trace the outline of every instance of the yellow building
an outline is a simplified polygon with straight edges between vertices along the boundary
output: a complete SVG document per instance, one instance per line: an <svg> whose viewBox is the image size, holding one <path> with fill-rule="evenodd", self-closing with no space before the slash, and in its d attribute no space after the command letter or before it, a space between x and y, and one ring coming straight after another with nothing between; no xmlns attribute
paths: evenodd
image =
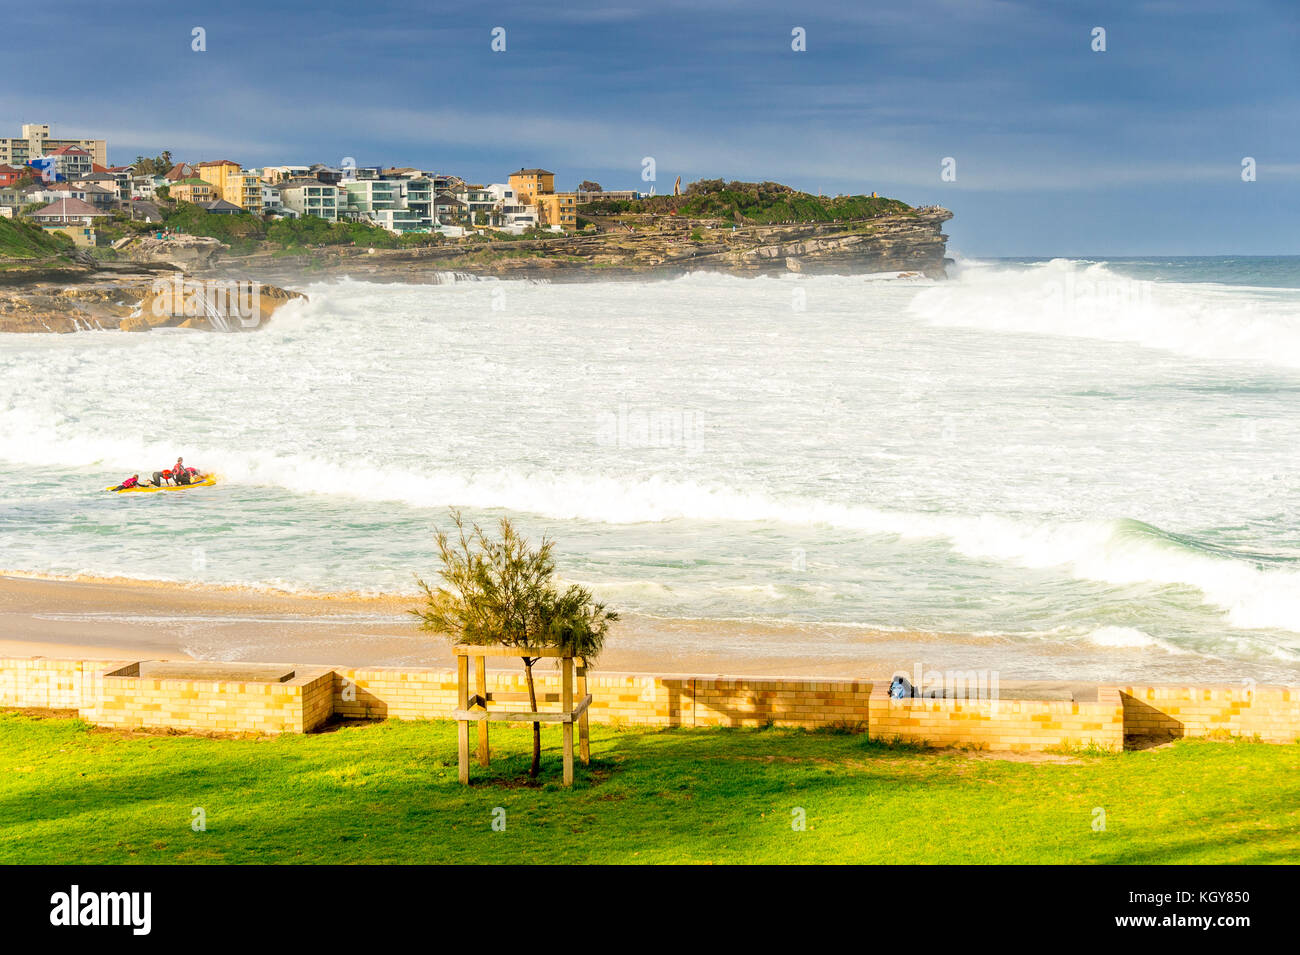
<svg viewBox="0 0 1300 955"><path fill-rule="evenodd" d="M209 202L218 197L212 184L201 179L187 179L169 186L169 194L172 199L194 203Z"/></svg>
<svg viewBox="0 0 1300 955"><path fill-rule="evenodd" d="M262 201L261 182L257 177L244 172L238 163L227 160L200 162L195 168L200 178L214 187L215 197L231 203L251 213L260 215L262 211Z"/></svg>
<svg viewBox="0 0 1300 955"><path fill-rule="evenodd" d="M93 227L85 225L60 225L58 226L43 226L44 231L61 233L71 238L77 247L95 247L97 243L96 231Z"/></svg>
<svg viewBox="0 0 1300 955"><path fill-rule="evenodd" d="M554 193L554 173L543 169L533 168L531 169L521 169L517 172L510 175L508 181L509 187L513 190L517 203L523 205L535 205L539 196Z"/></svg>
<svg viewBox="0 0 1300 955"><path fill-rule="evenodd" d="M539 214L539 224L543 226L559 225L566 230L577 230L576 193L553 193L541 194L535 198Z"/></svg>

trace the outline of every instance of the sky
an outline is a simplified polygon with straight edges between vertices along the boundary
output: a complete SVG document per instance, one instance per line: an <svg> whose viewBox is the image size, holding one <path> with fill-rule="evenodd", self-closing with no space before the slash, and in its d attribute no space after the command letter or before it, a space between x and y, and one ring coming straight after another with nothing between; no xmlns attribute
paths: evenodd
<svg viewBox="0 0 1300 955"><path fill-rule="evenodd" d="M1300 254L1300 1L1127 0L1117 3L992 0L822 0L795 2L692 0L450 4L388 0L183 5L142 2L107 15L102 4L65 0L52 21L45 5L11 5L0 27L0 53L11 81L0 85L0 135L17 135L20 124L50 122L56 136L105 138L112 164L169 149L178 160L232 159L246 166L311 163L415 166L490 184L525 166L552 169L562 190L591 178L607 188L671 191L675 177L779 181L813 193L877 193L952 209L949 250L967 256ZM1243 181L1243 159L1254 159L1255 181ZM492 49L495 29L504 29L504 51ZM643 179L646 158L654 158L654 182ZM805 50L793 50L795 28L803 29ZM1094 50L1097 27L1104 29L1105 51ZM942 179L945 158L956 177Z"/></svg>

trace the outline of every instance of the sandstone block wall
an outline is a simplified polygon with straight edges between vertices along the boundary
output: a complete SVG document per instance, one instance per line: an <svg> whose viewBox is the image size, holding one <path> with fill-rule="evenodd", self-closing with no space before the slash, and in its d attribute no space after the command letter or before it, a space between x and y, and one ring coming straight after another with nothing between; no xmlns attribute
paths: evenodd
<svg viewBox="0 0 1300 955"><path fill-rule="evenodd" d="M872 737L1015 751L1081 747L1122 748L1125 736L1235 736L1280 743L1300 742L1300 687L1225 685L1102 685L1095 702L929 699L890 700L885 683L802 679L639 675L593 672L588 681L593 722L659 727L777 726L866 730ZM140 664L127 661L0 658L0 706L69 709L100 725L122 728L159 728L218 733L307 733L331 718L449 719L457 699L456 671L440 668L284 667L295 676L283 682L140 677ZM561 690L559 671L542 662L534 670L541 709L557 709ZM526 693L523 668L488 672L489 693ZM519 703L493 703L519 710Z"/></svg>

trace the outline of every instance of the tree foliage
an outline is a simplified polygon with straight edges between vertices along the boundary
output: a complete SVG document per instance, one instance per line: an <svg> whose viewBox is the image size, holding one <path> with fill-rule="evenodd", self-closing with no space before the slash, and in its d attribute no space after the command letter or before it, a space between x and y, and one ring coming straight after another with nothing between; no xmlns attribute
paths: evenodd
<svg viewBox="0 0 1300 955"><path fill-rule="evenodd" d="M134 165L136 175L163 175L173 167L172 155L169 150L164 150L161 154L153 158L141 156L137 156Z"/></svg>
<svg viewBox="0 0 1300 955"><path fill-rule="evenodd" d="M421 620L421 629L445 635L457 643L518 648L524 665L531 711L538 712L533 667L538 658L527 655L530 649L559 648L590 661L599 655L616 614L594 599L589 591L575 584L560 592L554 582L554 542L545 537L536 549L503 517L499 524L500 538L487 535L479 525L467 526L459 513L453 510L454 535L438 529L436 539L441 565L441 583L436 587L416 578L425 596L424 606L410 611ZM534 722L531 776L538 776L540 765L540 722Z"/></svg>
<svg viewBox="0 0 1300 955"><path fill-rule="evenodd" d="M501 518L498 537L490 536L477 524L467 526L459 512L452 511L454 534L438 530L435 537L441 563L440 582L436 587L417 579L426 600L422 608L410 611L421 620L421 629L442 634L459 643L527 648L550 647L563 649L591 660L599 655L611 624L618 615L595 600L589 590L574 584L561 592L555 585L554 541L545 537L535 549L507 518Z"/></svg>
<svg viewBox="0 0 1300 955"><path fill-rule="evenodd" d="M758 183L705 178L689 184L681 196L657 196L639 200L596 200L582 205L583 211L599 214L645 213L702 218L716 218L736 223L829 222L870 218L875 216L910 212L912 207L898 200L866 195L822 197L799 191L783 184L767 181Z"/></svg>

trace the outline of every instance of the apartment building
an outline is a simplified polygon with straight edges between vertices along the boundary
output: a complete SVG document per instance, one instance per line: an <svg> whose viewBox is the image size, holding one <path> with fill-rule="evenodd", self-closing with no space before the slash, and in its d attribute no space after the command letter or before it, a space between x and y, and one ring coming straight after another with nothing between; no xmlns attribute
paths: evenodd
<svg viewBox="0 0 1300 955"><path fill-rule="evenodd" d="M303 165L264 166L260 171L262 181L272 184L276 184L298 178L307 178L311 176L310 167Z"/></svg>
<svg viewBox="0 0 1300 955"><path fill-rule="evenodd" d="M43 162L48 172L65 180L80 179L92 173L94 165L91 152L77 146L65 145L56 148L43 155L34 157L28 162Z"/></svg>
<svg viewBox="0 0 1300 955"><path fill-rule="evenodd" d="M102 166L107 166L106 140L82 139L52 139L49 124L26 124L21 127L21 135L17 137L0 137L0 163L23 166L32 160L67 146L77 147L87 152L92 163Z"/></svg>
<svg viewBox="0 0 1300 955"><path fill-rule="evenodd" d="M262 195L260 178L245 172L239 164L228 160L218 160L199 163L195 168L199 178L212 185L218 198L234 205L251 214L260 215L262 211Z"/></svg>
<svg viewBox="0 0 1300 955"><path fill-rule="evenodd" d="M537 196L554 192L554 173L540 168L522 169L508 176L508 184L522 205L535 205Z"/></svg>
<svg viewBox="0 0 1300 955"><path fill-rule="evenodd" d="M174 183L169 188L169 196L173 199L197 204L210 202L219 197L211 183L199 178L193 178Z"/></svg>
<svg viewBox="0 0 1300 955"><path fill-rule="evenodd" d="M431 231L434 226L433 180L423 177L411 178L397 178L344 180L340 185L340 199L344 206L341 210L356 218L365 219L397 233Z"/></svg>
<svg viewBox="0 0 1300 955"><path fill-rule="evenodd" d="M293 212L300 216L311 215L333 222L338 220L339 190L337 186L323 182L315 178L300 178L278 184L282 204L285 209Z"/></svg>
<svg viewBox="0 0 1300 955"><path fill-rule="evenodd" d="M491 224L509 231L517 233L538 224L538 214L536 206L523 204L509 184L496 183L488 186L486 192L494 198L494 209Z"/></svg>
<svg viewBox="0 0 1300 955"><path fill-rule="evenodd" d="M539 224L545 227L558 227L566 231L577 230L576 193L552 193L536 195L535 203L538 210Z"/></svg>
<svg viewBox="0 0 1300 955"><path fill-rule="evenodd" d="M278 189L263 178L261 182L262 202L262 211L264 215L283 215L284 209L281 195Z"/></svg>

